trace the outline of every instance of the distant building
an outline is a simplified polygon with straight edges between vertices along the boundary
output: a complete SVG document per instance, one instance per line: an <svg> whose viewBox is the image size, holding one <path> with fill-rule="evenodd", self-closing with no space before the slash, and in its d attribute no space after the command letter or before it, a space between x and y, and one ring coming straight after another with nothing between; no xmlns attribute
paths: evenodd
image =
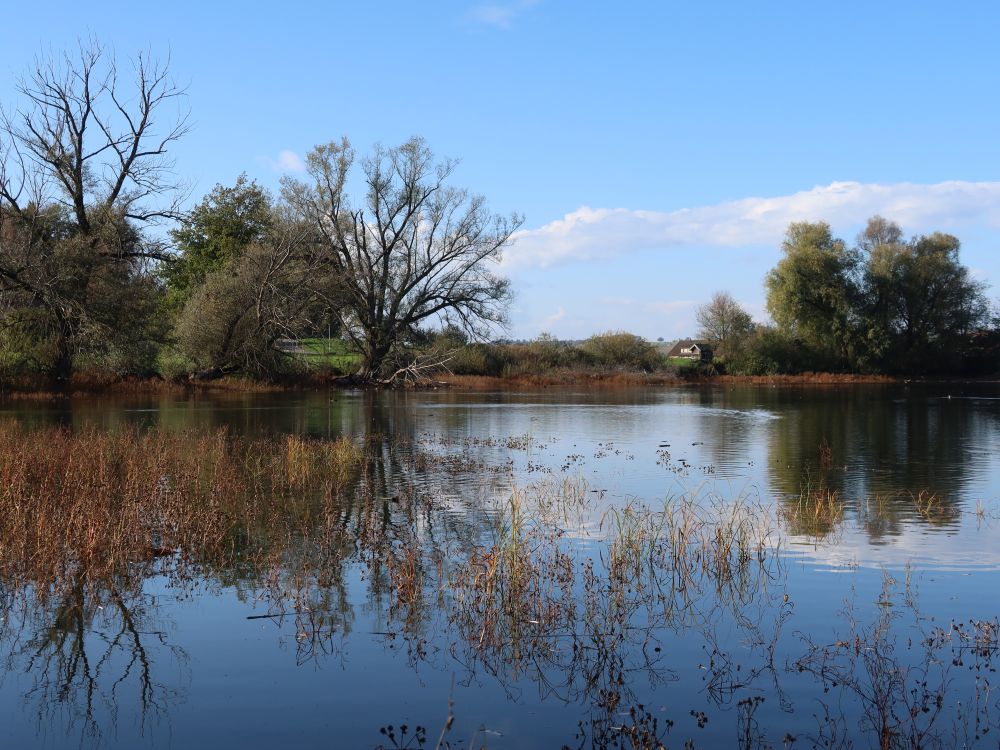
<svg viewBox="0 0 1000 750"><path fill-rule="evenodd" d="M688 339L682 339L675 344L668 353L668 357L675 358L685 358L704 361L711 361L713 358L713 351L711 342Z"/></svg>

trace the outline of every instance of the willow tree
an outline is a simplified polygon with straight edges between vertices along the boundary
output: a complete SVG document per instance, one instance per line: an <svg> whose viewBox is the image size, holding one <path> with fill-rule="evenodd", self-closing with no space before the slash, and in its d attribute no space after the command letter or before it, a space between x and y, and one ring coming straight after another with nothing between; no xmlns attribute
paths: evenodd
<svg viewBox="0 0 1000 750"><path fill-rule="evenodd" d="M799 222L790 224L782 245L784 256L765 278L767 309L778 326L817 351L831 352L841 366L850 366L857 315L859 254L833 235L830 226L824 222Z"/></svg>
<svg viewBox="0 0 1000 750"><path fill-rule="evenodd" d="M837 356L837 364L859 370L924 373L958 368L971 335L989 326L989 310L984 287L959 260L960 241L953 236L937 232L905 239L899 225L877 216L871 218L852 249L833 236L827 223L792 223L782 246L784 256L766 278L768 310L781 330L817 352L825 350Z"/></svg>
<svg viewBox="0 0 1000 750"><path fill-rule="evenodd" d="M501 255L522 220L518 215L502 216L491 213L483 197L446 184L457 163L451 160L437 161L423 139L414 138L395 148L378 147L362 161L360 183L364 185L364 198L352 202L348 189L357 156L347 139L317 147L306 157L310 182L286 180L283 195L318 231L321 252L328 272L340 280L336 297L332 302L343 328L363 357L358 376L365 381L377 378L391 355L405 355L402 346L418 327L435 324L457 326L475 338L483 338L505 323L510 296L510 282L496 271Z"/></svg>
<svg viewBox="0 0 1000 750"><path fill-rule="evenodd" d="M904 241L902 229L895 223L877 216L872 218L858 239L858 246L865 259L860 320L868 339L884 343L878 351L882 359L874 361L883 369L894 371L921 372L955 367L968 341L969 334L988 325L989 306L985 297L985 284L976 280L959 259L960 243L956 237L939 232L916 236Z"/></svg>

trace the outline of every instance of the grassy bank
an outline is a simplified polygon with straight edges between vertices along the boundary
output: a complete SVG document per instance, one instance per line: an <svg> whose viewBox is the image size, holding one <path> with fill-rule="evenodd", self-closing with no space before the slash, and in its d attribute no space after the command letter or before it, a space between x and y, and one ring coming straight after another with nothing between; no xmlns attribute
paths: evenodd
<svg viewBox="0 0 1000 750"><path fill-rule="evenodd" d="M555 368L547 371L502 375L458 374L442 370L434 375L423 387L447 387L474 390L526 390L557 386L610 387L707 385L732 386L788 386L953 382L957 383L996 382L997 378L904 378L900 376L841 373L810 373L760 376L722 375L694 371L678 372L668 370L651 372L594 368ZM159 377L139 378L121 378L105 373L77 373L68 384L61 386L45 379L0 383L0 397L11 399L54 399L72 396L105 395L219 393L273 393L287 391L358 387L359 383L350 377L335 373L318 371L288 376L279 380L263 381L237 375L205 380L169 381Z"/></svg>
<svg viewBox="0 0 1000 750"><path fill-rule="evenodd" d="M48 399L87 395L110 394L130 395L135 394L183 394L197 392L260 393L279 392L289 390L316 390L334 387L344 378L339 374L320 371L296 373L272 380L261 380L238 374L209 379L170 380L156 375L142 378L132 376L122 377L113 373L88 371L75 373L68 382L60 383L40 375L35 377L24 377L0 382L0 396L13 399Z"/></svg>

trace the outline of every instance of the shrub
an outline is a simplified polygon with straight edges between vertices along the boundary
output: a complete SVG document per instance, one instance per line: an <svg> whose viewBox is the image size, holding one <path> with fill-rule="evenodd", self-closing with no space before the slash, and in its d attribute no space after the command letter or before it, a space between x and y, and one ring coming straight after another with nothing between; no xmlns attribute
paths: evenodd
<svg viewBox="0 0 1000 750"><path fill-rule="evenodd" d="M520 347L512 347L512 352L525 364L537 371L565 367L569 367L580 364L580 357L577 351L570 345L560 341L548 333L542 333L535 339L527 344Z"/></svg>
<svg viewBox="0 0 1000 750"><path fill-rule="evenodd" d="M175 382L181 381L198 369L193 361L178 351L172 348L164 348L157 357L156 370L164 380Z"/></svg>
<svg viewBox="0 0 1000 750"><path fill-rule="evenodd" d="M773 328L763 328L740 354L727 363L726 368L728 373L740 375L754 375L795 374L803 372L835 371L840 369L841 364L833 352L812 347L791 335Z"/></svg>
<svg viewBox="0 0 1000 750"><path fill-rule="evenodd" d="M207 275L204 283L192 293L177 319L175 334L179 351L199 369L207 371L239 371L258 376L272 376L287 369L291 359L275 347L275 341L299 321L295 318L286 322L283 308L287 291L281 286L288 281L283 278L268 285L265 281L271 249L254 247L243 256L224 268Z"/></svg>
<svg viewBox="0 0 1000 750"><path fill-rule="evenodd" d="M493 376L499 375L503 372L505 361L502 350L498 347L487 344L471 344L456 349L447 363L447 367L454 373L458 375L470 375Z"/></svg>
<svg viewBox="0 0 1000 750"><path fill-rule="evenodd" d="M595 363L608 367L649 370L659 369L662 364L662 358L654 347L642 338L630 333L619 331L611 331L591 336L580 348L593 359Z"/></svg>
<svg viewBox="0 0 1000 750"><path fill-rule="evenodd" d="M733 359L725 365L727 374L750 376L765 376L777 374L779 370L779 365L775 360L756 352L747 352Z"/></svg>

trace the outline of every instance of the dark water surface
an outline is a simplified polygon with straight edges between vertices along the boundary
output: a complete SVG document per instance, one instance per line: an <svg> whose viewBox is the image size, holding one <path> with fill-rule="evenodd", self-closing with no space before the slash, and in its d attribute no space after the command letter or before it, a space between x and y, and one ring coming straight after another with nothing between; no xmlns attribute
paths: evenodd
<svg viewBox="0 0 1000 750"><path fill-rule="evenodd" d="M375 445L374 487L363 502L378 503L386 535L406 526L406 543L420 549L421 595L401 606L384 571L361 551L343 551L333 578L320 578L278 618L268 582L242 570L208 572L181 585L165 566L131 597L80 594L81 601L5 607L0 630L0 719L5 747L435 747L442 730L451 747L655 747L654 737L668 747L997 747L1000 740L1000 694L992 691L1000 598L1000 388L992 385L894 386L572 389L487 393L452 391L95 398L56 402L13 401L0 405L0 416L29 426L55 424L113 430L128 425L184 431L226 428L234 434L301 434L318 437L357 436ZM654 510L683 497L700 498L704 507L760 506L775 518L774 556L736 583L705 579L697 590L671 588L669 617L664 598L628 609L626 623L612 619L613 597L586 586L588 560L599 578L612 567L607 541L624 508L639 504ZM513 486L529 496L571 492L586 500L557 519L558 544L576 573L567 590L579 601L589 632L517 630L489 649L479 631L454 616L452 560L490 544ZM833 503L822 513L811 500L818 491ZM291 559L278 578L301 575ZM413 734L417 725L427 727L423 744Z"/></svg>

